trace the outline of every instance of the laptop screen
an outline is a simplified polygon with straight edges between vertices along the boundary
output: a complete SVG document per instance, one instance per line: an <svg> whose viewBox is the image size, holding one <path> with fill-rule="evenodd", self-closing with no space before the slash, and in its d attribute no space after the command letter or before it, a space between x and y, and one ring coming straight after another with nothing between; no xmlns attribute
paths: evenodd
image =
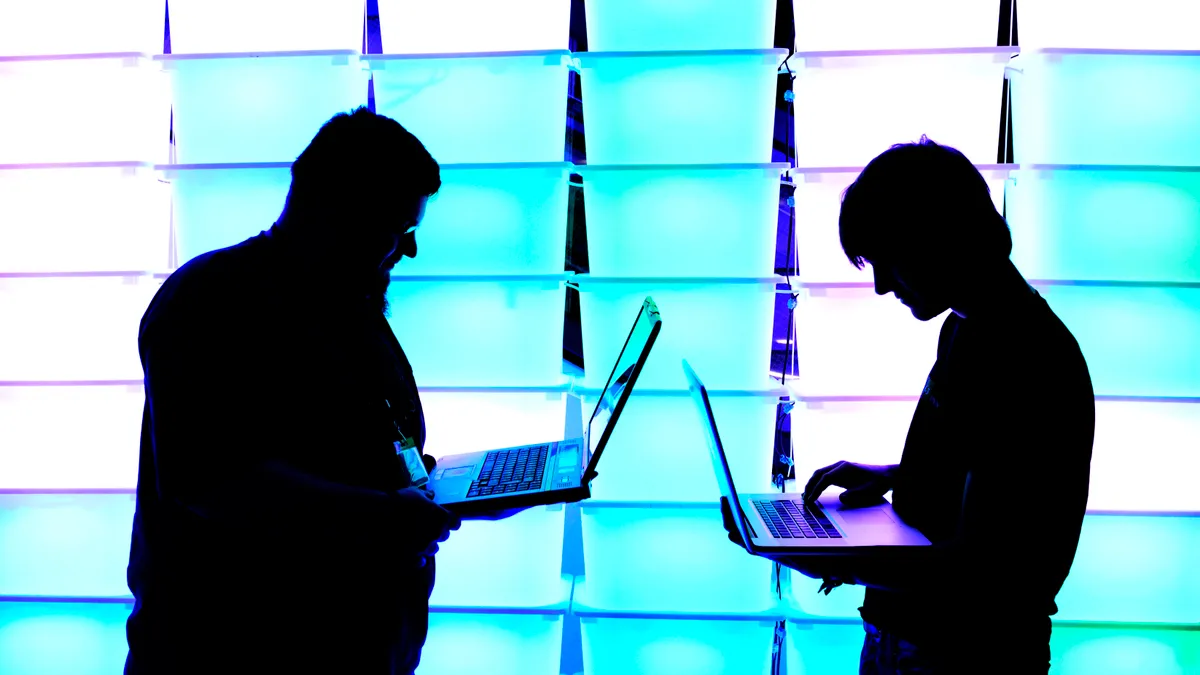
<svg viewBox="0 0 1200 675"><path fill-rule="evenodd" d="M642 306L592 414L586 432L588 460L585 464L585 475L595 469L595 464L614 427L616 419L629 396L661 326L661 321L657 307L652 298L647 297Z"/></svg>

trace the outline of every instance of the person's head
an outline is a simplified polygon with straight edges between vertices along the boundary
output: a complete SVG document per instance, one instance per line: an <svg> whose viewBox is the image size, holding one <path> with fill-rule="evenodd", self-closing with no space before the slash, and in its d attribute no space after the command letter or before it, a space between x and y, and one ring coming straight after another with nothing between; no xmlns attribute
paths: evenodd
<svg viewBox="0 0 1200 675"><path fill-rule="evenodd" d="M390 270L404 257L416 257L415 230L423 218L427 200L441 187L439 166L420 141L397 122L361 107L350 113L339 113L325 123L291 167L292 180L281 223L293 237L303 240L313 250L319 251L324 264L353 283L368 283L371 293L384 291Z"/></svg>
<svg viewBox="0 0 1200 675"><path fill-rule="evenodd" d="M941 314L958 299L954 296L974 270L995 269L1009 257L1013 242L1006 222L994 206L986 180L961 152L922 137L919 142L895 145L872 160L843 194L839 225L842 248L856 268L872 267L876 292L881 295L891 292L920 320L928 320Z"/></svg>

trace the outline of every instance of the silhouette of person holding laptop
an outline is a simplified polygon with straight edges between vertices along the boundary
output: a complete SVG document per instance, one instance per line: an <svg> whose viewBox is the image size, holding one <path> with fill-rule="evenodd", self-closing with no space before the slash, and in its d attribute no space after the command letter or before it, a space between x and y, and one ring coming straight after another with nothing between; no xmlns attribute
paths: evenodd
<svg viewBox="0 0 1200 675"><path fill-rule="evenodd" d="M920 321L928 321L950 310L941 330L935 362L916 407L899 465L873 466L844 461L816 470L805 486L804 500L814 501L830 486L845 488L839 499L846 507L876 504L891 490L895 512L930 539L932 547L881 550L877 556L782 557L777 561L823 582L824 592L844 583L867 587L861 614L866 632L860 665L861 675L973 673L1047 673L1054 601L1072 565L1087 501L1095 416L1093 392L1087 365L1072 334L1009 259L1012 243L1006 221L995 209L984 178L961 152L923 138L918 143L893 146L872 161L844 193L839 222L842 249L856 267L872 266L876 294L893 293ZM731 540L741 543L727 502L722 506Z"/></svg>

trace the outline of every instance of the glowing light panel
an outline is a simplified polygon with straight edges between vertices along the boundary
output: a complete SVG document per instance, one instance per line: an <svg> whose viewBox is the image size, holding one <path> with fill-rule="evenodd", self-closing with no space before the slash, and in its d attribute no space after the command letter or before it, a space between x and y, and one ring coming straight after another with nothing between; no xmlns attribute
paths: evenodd
<svg viewBox="0 0 1200 675"><path fill-rule="evenodd" d="M358 51L362 49L365 12L364 0L171 0L169 4L171 43L173 53L217 53L347 49Z"/></svg>
<svg viewBox="0 0 1200 675"><path fill-rule="evenodd" d="M589 49L595 51L665 51L731 49L765 49L773 46L776 3L771 0L692 0L686 3L675 0L585 0Z"/></svg>
<svg viewBox="0 0 1200 675"><path fill-rule="evenodd" d="M132 608L131 604L112 604L5 602L0 604L0 671L8 675L106 675L123 671L127 651L125 622Z"/></svg>
<svg viewBox="0 0 1200 675"><path fill-rule="evenodd" d="M234 245L271 227L283 210L290 184L290 163L277 165L203 166L188 168L166 168L164 175L171 185L177 262L181 265L200 254Z"/></svg>
<svg viewBox="0 0 1200 675"><path fill-rule="evenodd" d="M385 52L410 54L439 53L500 52L568 49L569 43L570 0L509 0L503 3L492 0L462 0L453 3L427 2L420 0L379 0L378 6L381 40Z"/></svg>
<svg viewBox="0 0 1200 675"><path fill-rule="evenodd" d="M164 37L164 3L157 0L66 0L62 2L0 2L0 44L5 55L89 54L127 52L161 53Z"/></svg>
<svg viewBox="0 0 1200 675"><path fill-rule="evenodd" d="M786 627L787 637L787 675L858 675L858 666L864 639L864 630L860 622L834 623L815 623L800 621L789 621Z"/></svg>
<svg viewBox="0 0 1200 675"><path fill-rule="evenodd" d="M687 673L691 675L768 675L770 671L771 651L774 620L712 620L649 618L633 616L616 616L590 615L581 617L581 632L584 660L584 672L590 675L612 675L670 673Z"/></svg>
<svg viewBox="0 0 1200 675"><path fill-rule="evenodd" d="M961 48L995 45L1000 5L999 0L921 0L899 3L892 0L793 0L797 51L893 49ZM1021 7L1021 39L1025 37L1025 10Z"/></svg>
<svg viewBox="0 0 1200 675"><path fill-rule="evenodd" d="M429 630L418 671L422 675L474 675L485 672L500 675L557 675L559 671L564 616L562 612L547 614L481 614L434 612L430 614Z"/></svg>
<svg viewBox="0 0 1200 675"><path fill-rule="evenodd" d="M1055 675L1091 675L1101 673L1108 675L1189 675L1200 670L1200 632L1193 630L1180 630L1055 626L1051 638L1051 673Z"/></svg>
<svg viewBox="0 0 1200 675"><path fill-rule="evenodd" d="M1020 44L1037 47L1132 49L1166 49L1175 50L1200 49L1200 37L1193 28L1200 23L1200 6L1176 0L1146 0L1133 4L1120 0L1041 0L1019 6Z"/></svg>
<svg viewBox="0 0 1200 675"><path fill-rule="evenodd" d="M567 412L567 395L565 387L543 391L515 392L501 390L485 391L421 391L421 398L426 421L427 433L425 452L436 457L538 443L562 438Z"/></svg>

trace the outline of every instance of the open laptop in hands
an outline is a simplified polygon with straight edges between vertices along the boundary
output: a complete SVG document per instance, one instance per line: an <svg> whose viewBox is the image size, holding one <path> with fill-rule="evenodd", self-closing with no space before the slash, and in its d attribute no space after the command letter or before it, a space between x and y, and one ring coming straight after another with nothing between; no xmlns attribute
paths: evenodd
<svg viewBox="0 0 1200 675"><path fill-rule="evenodd" d="M683 366L691 394L705 430L718 484L724 497L729 501L738 530L748 551L760 555L818 555L861 554L876 547L913 547L930 545L928 539L917 530L903 523L886 501L876 506L853 508L843 506L836 496L821 499L818 504L806 503L798 493L738 494L720 438L706 388L690 365L684 360Z"/></svg>

